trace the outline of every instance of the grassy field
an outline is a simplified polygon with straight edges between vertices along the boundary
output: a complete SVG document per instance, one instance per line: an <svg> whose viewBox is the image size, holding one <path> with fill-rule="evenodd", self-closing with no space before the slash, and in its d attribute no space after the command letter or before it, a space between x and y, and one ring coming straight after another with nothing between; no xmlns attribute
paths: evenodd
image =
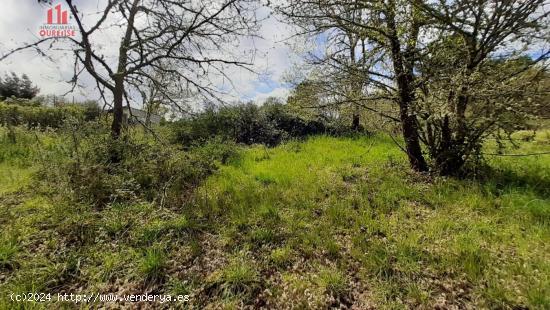
<svg viewBox="0 0 550 310"><path fill-rule="evenodd" d="M66 202L63 190L53 188L37 177L44 150L64 151L59 141L67 138L48 134L22 136L16 145L9 144L3 131L0 149L0 308L40 309L52 305L35 303L13 303L7 298L11 292L73 292L190 294L190 302L178 305L183 308L270 308L319 309L338 307L361 309L380 308L515 308L550 309L550 156L492 157L489 162L495 171L479 180L461 180L429 177L409 172L404 156L389 138L381 135L353 138L313 137L304 142L292 141L271 149L261 146L244 148L207 179L185 205L160 207L151 203L111 204L101 209ZM512 153L544 152L550 150L550 132L539 133ZM55 307L94 308L98 305L65 303ZM143 306L166 308L170 306L156 303ZM489 144L487 152L495 151Z"/></svg>

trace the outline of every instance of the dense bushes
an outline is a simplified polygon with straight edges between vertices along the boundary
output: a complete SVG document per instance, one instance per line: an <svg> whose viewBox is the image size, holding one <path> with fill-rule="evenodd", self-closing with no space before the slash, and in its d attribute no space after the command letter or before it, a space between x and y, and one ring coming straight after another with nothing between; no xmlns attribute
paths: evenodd
<svg viewBox="0 0 550 310"><path fill-rule="evenodd" d="M40 172L42 178L57 183L56 192L65 197L73 197L74 201L101 208L105 206L120 203L124 204L146 201L162 206L180 206L188 201L196 187L218 167L217 162L226 163L238 155L235 143L252 144L258 143L273 146L288 138L301 137L317 134L342 134L350 131L349 127L320 120L306 120L289 112L284 104L269 104L261 107L251 104L245 104L232 107L211 108L191 119L186 119L160 127L154 137L138 128L129 127L127 132L120 139L112 140L108 127L102 122L86 122L98 116L86 112L93 110L80 105L68 105L52 108L34 105L10 104L0 103L1 125L14 126L5 132L15 132L13 128L27 132L24 128L60 128L51 134L63 140L61 149L47 150L41 155L43 168ZM175 136L176 143L164 143L165 135ZM35 141L39 147L42 141ZM78 131L74 130L76 124Z"/></svg>
<svg viewBox="0 0 550 310"><path fill-rule="evenodd" d="M24 125L28 128L58 128L62 127L67 119L85 120L87 121L95 119L100 115L101 110L96 104L91 102L84 104L70 104L57 107L47 107L38 105L30 101L18 99L7 101L10 103L0 103L0 125L5 126L11 125L12 126Z"/></svg>
<svg viewBox="0 0 550 310"><path fill-rule="evenodd" d="M35 185L45 185L39 189L58 198L60 203L79 204L101 209L109 205L120 204L130 205L135 203L148 202L161 206L177 208L192 200L194 190L208 176L216 170L220 163L226 163L238 157L239 153L235 144L213 140L202 145L183 150L181 146L164 143L139 129L131 129L121 138L115 141L111 138L109 128L102 122L83 122L78 125L78 131L68 129L38 131L20 126L9 129L0 127L0 165L10 168L15 167L26 168L32 164L36 164L37 180L43 181ZM10 131L17 136L16 142L12 141L9 136Z"/></svg>
<svg viewBox="0 0 550 310"><path fill-rule="evenodd" d="M153 202L161 206L180 206L188 200L194 188L217 168L217 161L226 161L237 153L234 148L227 144L216 146L211 142L202 147L184 151L172 145L167 145L136 133L114 141L107 132L102 134L93 134L77 142L68 160L60 164L61 175L65 175L65 185L69 186L75 197L79 201L99 207L115 203L130 203L140 201L146 201ZM45 171L46 176L51 171Z"/></svg>
<svg viewBox="0 0 550 310"><path fill-rule="evenodd" d="M328 120L319 118L307 119L291 112L286 105L275 103L270 103L263 106L258 106L252 103L217 108L211 107L193 117L177 121L168 125L167 131L171 132L174 141L187 147L194 145L201 145L216 137L225 142L232 142L246 144L264 144L270 146L274 146L289 138L300 138L317 134L340 135L355 132L352 128L337 119ZM24 126L30 129L62 128L69 119L76 123L98 119L101 114L101 108L94 102L86 102L82 104L66 104L55 107L49 107L43 106L36 102L22 99L10 99L0 104L0 126Z"/></svg>
<svg viewBox="0 0 550 310"><path fill-rule="evenodd" d="M181 120L173 124L175 133L175 139L184 145L190 145L203 142L213 137L220 137L225 140L246 144L265 144L269 146L274 146L288 138L298 138L318 134L340 135L345 133L352 132L351 128L341 124L336 121L330 122L326 120L307 120L291 113L284 104L272 103L260 107L251 103L227 107L209 108L202 113L189 119Z"/></svg>

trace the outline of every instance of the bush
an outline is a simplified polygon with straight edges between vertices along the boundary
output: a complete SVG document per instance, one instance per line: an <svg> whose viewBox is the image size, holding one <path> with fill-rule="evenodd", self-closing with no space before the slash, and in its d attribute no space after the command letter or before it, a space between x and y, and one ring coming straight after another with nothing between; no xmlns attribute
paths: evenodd
<svg viewBox="0 0 550 310"><path fill-rule="evenodd" d="M271 103L260 107L252 103L248 103L229 107L222 107L218 109L211 107L202 113L192 118L179 121L173 124L175 133L175 140L185 145L201 144L214 137L219 137L223 140L227 140L248 145L253 144L264 144L270 146L275 146L288 138L301 138L318 134L340 135L352 132L351 128L336 122L331 123L321 120L307 120L290 112L286 105L275 103Z"/></svg>
<svg viewBox="0 0 550 310"><path fill-rule="evenodd" d="M18 100L17 103L0 103L0 125L5 126L14 126L23 125L30 129L35 128L43 129L48 128L61 128L69 119L84 120L93 120L99 116L99 112L93 110L90 104L86 105L68 105L60 107L52 107L36 106L25 101Z"/></svg>
<svg viewBox="0 0 550 310"><path fill-rule="evenodd" d="M101 116L102 110L102 108L98 105L96 101L86 101L82 103L75 106L82 108L83 117L85 121L92 121L97 119Z"/></svg>
<svg viewBox="0 0 550 310"><path fill-rule="evenodd" d="M240 154L236 144L229 141L223 141L220 137L216 137L199 146L196 146L190 149L195 155L203 159L207 159L214 162L218 162L222 164L226 164L233 160L238 160Z"/></svg>
<svg viewBox="0 0 550 310"><path fill-rule="evenodd" d="M74 153L64 169L69 173L69 183L78 200L101 207L111 203L120 203L140 201L156 202L160 205L174 205L179 206L187 201L194 188L216 169L215 157L204 156L198 151L182 151L171 145L164 145L159 142L126 138L117 140L113 140L108 134L87 137L80 143L78 152Z"/></svg>

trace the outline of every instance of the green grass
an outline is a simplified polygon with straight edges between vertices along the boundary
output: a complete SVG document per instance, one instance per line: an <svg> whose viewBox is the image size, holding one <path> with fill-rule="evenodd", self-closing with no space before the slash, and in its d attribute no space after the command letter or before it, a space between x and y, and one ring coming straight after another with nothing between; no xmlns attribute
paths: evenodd
<svg viewBox="0 0 550 310"><path fill-rule="evenodd" d="M183 292L192 296L190 303L197 308L268 307L324 308L342 305L360 308L426 308L441 307L500 308L528 307L534 309L550 309L550 156L510 157L489 157L493 172L481 178L466 180L426 177L411 172L403 155L390 138L381 135L353 138L313 137L305 141L293 141L271 149L260 146L243 148L240 156L230 160L202 184L187 205L160 207L153 203L111 204L101 209L67 200L66 188L58 187L53 190L35 175L41 164L23 157L39 158L45 148L63 154L63 148L54 148L67 138L56 134L41 134L42 148L36 148L34 140L22 134L21 142L14 146L1 140L0 176L9 176L0 178L0 308L9 308L5 292L84 290L107 292L112 289L130 292ZM547 133L543 132L523 143L510 153L536 153L550 150ZM496 149L488 143L487 153Z"/></svg>
<svg viewBox="0 0 550 310"><path fill-rule="evenodd" d="M166 256L165 251L157 247L153 247L146 250L140 264L140 271L142 275L147 281L154 282L161 281L164 277L164 270L166 266Z"/></svg>
<svg viewBox="0 0 550 310"><path fill-rule="evenodd" d="M5 237L0 238L0 269L8 269L15 268L14 264L16 255L19 251L19 248L17 242L16 236L12 235L13 236Z"/></svg>
<svg viewBox="0 0 550 310"><path fill-rule="evenodd" d="M340 296L346 291L348 283L347 284L346 278L344 274L338 270L333 269L324 267L319 271L317 281L319 286L323 288L326 293L332 294L336 296Z"/></svg>
<svg viewBox="0 0 550 310"><path fill-rule="evenodd" d="M304 143L292 142L271 150L259 147L247 150L240 162L222 168L219 174L210 178L202 191L208 212L218 212L221 220L217 228L232 248L253 249L270 264L286 266L286 248L297 256L293 261L305 260L285 268L316 275L311 266L315 261L322 266L327 260L346 267L349 276L358 274L363 285L354 294L368 294L379 306L400 304L412 307L433 305L438 296L448 290L455 293L463 291L462 295L448 297L446 303L459 305L465 303L483 307L527 305L536 308L547 308L549 300L543 296L550 289L548 281L549 236L548 215L550 203L547 184L550 180L550 161L548 157L494 158L490 164L499 169L489 179L478 181L446 179L429 179L409 173L403 156L388 138L378 136L368 138L350 139L322 137L313 138ZM515 152L528 152L548 149L546 145L530 144ZM247 234L263 238L243 238Z"/></svg>
<svg viewBox="0 0 550 310"><path fill-rule="evenodd" d="M232 258L228 265L221 269L216 280L216 273L213 274L214 282L218 282L223 291L222 296L227 297L231 297L237 295L241 295L249 297L253 297L253 292L257 289L257 285L259 282L259 275L256 270L253 262L245 257L237 256Z"/></svg>
<svg viewBox="0 0 550 310"><path fill-rule="evenodd" d="M0 164L0 195L4 195L8 194L13 193L29 185L32 180L32 176L35 171L30 168L20 168L16 166L8 164Z"/></svg>

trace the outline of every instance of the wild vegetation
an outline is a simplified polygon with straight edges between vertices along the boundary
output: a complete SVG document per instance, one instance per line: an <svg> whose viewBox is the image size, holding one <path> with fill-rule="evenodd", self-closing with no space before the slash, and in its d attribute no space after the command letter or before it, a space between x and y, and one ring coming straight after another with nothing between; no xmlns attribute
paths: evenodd
<svg viewBox="0 0 550 310"><path fill-rule="evenodd" d="M550 304L549 262L550 218L550 162L548 156L513 157L493 156L475 178L463 180L418 174L407 169L407 157L386 134L334 136L319 134L299 141L290 136L273 149L257 144L248 147L231 141L240 137L222 136L213 128L209 136L182 145L177 124L158 127L156 137L138 127L129 129L125 139L113 140L105 120L81 123L76 133L71 127L42 131L15 126L16 143L9 139L8 129L2 129L0 153L1 180L0 189L2 235L0 244L1 292L51 291L56 292L88 291L123 294L161 293L190 295L190 302L180 306L194 308L307 308L352 307L361 309L406 307L547 308ZM513 137L521 146L513 153L536 153L550 149L550 130L516 132ZM208 112L191 127L202 128L236 118ZM489 142L483 149L488 153L498 153L498 145ZM28 303L19 307L43 308L51 304ZM11 308L12 303L2 295L1 308ZM143 306L165 308L170 306L156 303ZM118 154L116 163L109 160L113 153ZM54 307L75 306L67 302ZM235 111L253 109L245 105Z"/></svg>
<svg viewBox="0 0 550 310"><path fill-rule="evenodd" d="M100 101L71 101L55 96L38 96L39 88L24 74L11 73L0 79L0 309L90 308L197 309L550 309L550 134L549 13L545 0L452 0L272 1L236 0L202 1L143 0L99 0L94 12L85 12L72 0L63 1L77 37L47 37L1 53L0 62L30 48L45 57L61 52L74 57L70 94L87 74ZM254 45L263 22L274 18L292 27L292 40L306 50L285 78L291 87L289 97L247 102L228 88L235 68L256 75ZM81 303L59 300L56 294L153 295L186 296L181 302L105 300ZM55 296L44 302L13 300L14 294L49 293ZM41 0L37 3L48 6L53 1Z"/></svg>
<svg viewBox="0 0 550 310"><path fill-rule="evenodd" d="M473 1L469 0L443 1L390 0L386 1L316 1L285 0L275 8L297 28L296 35L305 37L306 41L323 42L318 49L307 54L311 70L298 73L298 84L307 83L303 90L314 89L301 105L310 108L352 110L354 124L358 125L361 109L374 112L400 125L406 153L412 168L417 171L430 171L445 175L460 175L471 158L479 157L481 145L488 137L503 140L501 133L511 134L538 108L533 106L533 101L547 109L546 92L540 89L547 71L546 60L550 54L547 48L528 52L530 45L546 46L548 34L548 14L543 0L513 1ZM374 102L383 100L392 104L393 109L380 109Z"/></svg>

